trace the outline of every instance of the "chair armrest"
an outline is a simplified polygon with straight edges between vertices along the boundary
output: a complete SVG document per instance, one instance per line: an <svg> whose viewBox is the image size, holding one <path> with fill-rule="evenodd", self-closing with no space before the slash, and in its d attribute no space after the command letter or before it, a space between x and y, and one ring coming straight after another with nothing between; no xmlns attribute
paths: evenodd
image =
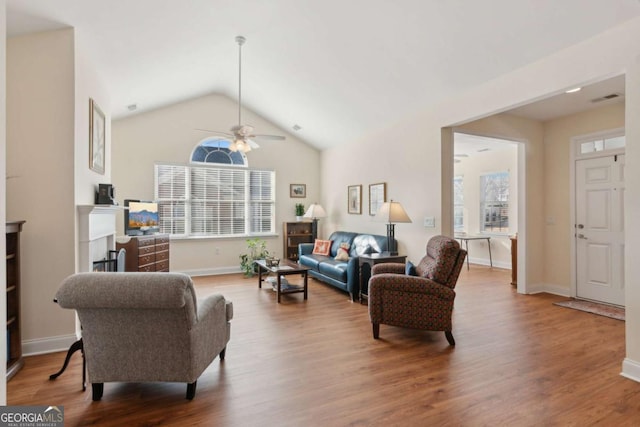
<svg viewBox="0 0 640 427"><path fill-rule="evenodd" d="M314 244L312 243L302 243L298 245L298 253L299 257L303 255L307 255L312 253L313 252Z"/></svg>
<svg viewBox="0 0 640 427"><path fill-rule="evenodd" d="M381 263L379 264L375 264L372 268L372 276L378 274L388 273L397 274L405 274L405 269L406 267L404 263Z"/></svg>
<svg viewBox="0 0 640 427"><path fill-rule="evenodd" d="M429 279L421 277L385 273L372 276L369 282L369 296L370 300L377 298L384 291L395 291L407 293L426 294L434 296L443 300L453 300L455 297L455 291L452 289L437 283Z"/></svg>
<svg viewBox="0 0 640 427"><path fill-rule="evenodd" d="M191 341L192 355L194 360L193 367L196 378L221 351L225 348L229 338L229 333L228 320L233 316L232 303L228 301L222 295L216 294L198 301L198 308L197 312L198 320L191 330Z"/></svg>

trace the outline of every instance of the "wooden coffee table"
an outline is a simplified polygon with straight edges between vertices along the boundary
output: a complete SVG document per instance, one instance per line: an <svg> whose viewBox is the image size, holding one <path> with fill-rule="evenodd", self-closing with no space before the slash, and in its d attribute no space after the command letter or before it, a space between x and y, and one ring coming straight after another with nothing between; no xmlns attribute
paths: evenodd
<svg viewBox="0 0 640 427"><path fill-rule="evenodd" d="M281 260L279 266L275 267L268 267L265 260L257 260L255 262L258 267L258 282L259 288L262 288L263 277L263 273L269 274L270 273L275 273L277 280L277 284L276 288L277 296L277 302L280 303L282 293L283 294L304 292L304 300L307 300L308 294L308 272L309 268L287 260ZM293 285L285 289L282 289L281 276L291 275L300 273L303 277L303 286Z"/></svg>

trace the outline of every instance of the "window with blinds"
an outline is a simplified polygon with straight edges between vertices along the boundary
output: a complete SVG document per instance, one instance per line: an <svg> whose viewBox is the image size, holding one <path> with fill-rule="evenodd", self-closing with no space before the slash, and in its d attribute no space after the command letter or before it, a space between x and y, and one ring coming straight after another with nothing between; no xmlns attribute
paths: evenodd
<svg viewBox="0 0 640 427"><path fill-rule="evenodd" d="M275 172L271 171L220 167L214 166L189 166L162 164L155 164L155 198L159 205L160 231L174 235L200 237L228 237L266 234L275 232Z"/></svg>

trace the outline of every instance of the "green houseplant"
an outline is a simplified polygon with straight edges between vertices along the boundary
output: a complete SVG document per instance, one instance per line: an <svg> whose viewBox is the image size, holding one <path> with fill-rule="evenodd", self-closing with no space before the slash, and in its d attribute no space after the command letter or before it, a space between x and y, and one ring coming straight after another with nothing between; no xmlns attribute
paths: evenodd
<svg viewBox="0 0 640 427"><path fill-rule="evenodd" d="M254 264L255 260L267 258L266 257L270 254L266 248L266 241L258 238L251 239L247 239L247 247L250 253L246 254L242 254L239 256L241 269L245 277L252 277L256 272L256 268Z"/></svg>
<svg viewBox="0 0 640 427"><path fill-rule="evenodd" d="M301 221L303 216L305 212L304 208L304 204L298 203L295 206L295 211L296 219L299 221Z"/></svg>

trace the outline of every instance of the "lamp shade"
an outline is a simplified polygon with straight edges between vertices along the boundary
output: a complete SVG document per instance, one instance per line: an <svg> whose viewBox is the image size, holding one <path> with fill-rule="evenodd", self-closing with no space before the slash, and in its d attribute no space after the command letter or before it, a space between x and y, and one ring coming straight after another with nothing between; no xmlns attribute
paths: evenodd
<svg viewBox="0 0 640 427"><path fill-rule="evenodd" d="M310 205L303 217L308 218L322 218L327 216L326 212L325 211L322 206L316 203Z"/></svg>
<svg viewBox="0 0 640 427"><path fill-rule="evenodd" d="M389 202L385 202L380 208L373 219L380 222L395 223L411 223L411 220L402 206L399 202L395 202L392 200Z"/></svg>

